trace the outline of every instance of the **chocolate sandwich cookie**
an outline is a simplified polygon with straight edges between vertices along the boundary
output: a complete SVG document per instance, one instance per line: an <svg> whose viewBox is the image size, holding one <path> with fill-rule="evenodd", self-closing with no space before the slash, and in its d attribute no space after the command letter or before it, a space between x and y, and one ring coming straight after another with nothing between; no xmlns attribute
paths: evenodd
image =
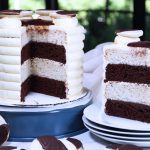
<svg viewBox="0 0 150 150"><path fill-rule="evenodd" d="M6 142L9 136L10 131L9 127L4 119L0 116L0 145L1 145L5 142Z"/></svg>
<svg viewBox="0 0 150 150"><path fill-rule="evenodd" d="M56 138L52 136L42 136L36 139L31 143L31 147L29 148L32 150L36 150L34 149L39 150L83 150L83 146L81 142L82 141L77 140L79 139L71 138L63 139L59 140Z"/></svg>

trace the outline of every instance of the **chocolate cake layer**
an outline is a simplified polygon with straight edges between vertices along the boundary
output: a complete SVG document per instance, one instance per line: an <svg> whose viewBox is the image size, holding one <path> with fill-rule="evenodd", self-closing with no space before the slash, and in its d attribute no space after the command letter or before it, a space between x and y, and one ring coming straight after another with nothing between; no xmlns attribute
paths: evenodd
<svg viewBox="0 0 150 150"><path fill-rule="evenodd" d="M142 66L133 66L121 64L108 64L106 68L106 78L105 82L110 81L118 81L122 82L120 81L126 82L137 83L150 84L150 67Z"/></svg>
<svg viewBox="0 0 150 150"><path fill-rule="evenodd" d="M54 25L52 21L51 20L47 20L35 19L24 19L26 20L22 20L22 26L34 25L35 26L47 26Z"/></svg>
<svg viewBox="0 0 150 150"><path fill-rule="evenodd" d="M36 57L40 58L53 60L64 64L66 63L66 52L64 46L54 44L50 43L38 42L29 42L29 43L25 45L22 49L21 54L21 64L27 60L31 58L35 58Z"/></svg>
<svg viewBox="0 0 150 150"><path fill-rule="evenodd" d="M66 51L64 47L64 46L54 44L50 43L34 42L31 43L32 54L32 58L37 57L45 59L49 59L52 60L65 64L66 62Z"/></svg>
<svg viewBox="0 0 150 150"><path fill-rule="evenodd" d="M31 42L30 42L24 46L21 51L21 64L22 64L27 60L31 58L32 57L31 53L32 55L31 50Z"/></svg>
<svg viewBox="0 0 150 150"><path fill-rule="evenodd" d="M21 101L24 102L25 101L24 97L25 99L25 95L26 97L29 92L30 92L31 88L31 83L32 85L31 80L32 79L31 76L29 77L22 83L21 88Z"/></svg>
<svg viewBox="0 0 150 150"><path fill-rule="evenodd" d="M65 82L59 81L53 79L49 79L47 78L35 76L31 76L31 91L40 93L48 95L50 95L62 98L66 98L66 91Z"/></svg>
<svg viewBox="0 0 150 150"><path fill-rule="evenodd" d="M130 102L121 101L119 100L115 100L107 99L107 101L105 105L106 109L105 110L106 114L113 116L121 117L134 120L137 120L150 123L150 106L149 106L142 104Z"/></svg>

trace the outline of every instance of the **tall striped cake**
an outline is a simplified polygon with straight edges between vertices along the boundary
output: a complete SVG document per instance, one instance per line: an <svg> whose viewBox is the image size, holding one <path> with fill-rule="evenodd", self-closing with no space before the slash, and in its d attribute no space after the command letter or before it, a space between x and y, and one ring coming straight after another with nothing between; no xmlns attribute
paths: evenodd
<svg viewBox="0 0 150 150"><path fill-rule="evenodd" d="M62 99L75 99L80 97L83 93L82 79L83 75L83 50L82 50L84 46L83 41L85 37L84 34L85 31L83 27L79 25L77 18L75 13L64 11L53 11L39 10L36 12L39 17L36 19L31 18L33 14L32 11L7 10L8 11L1 11L0 14L0 100L25 101L25 98L31 91L53 96L58 97Z"/></svg>
<svg viewBox="0 0 150 150"><path fill-rule="evenodd" d="M139 30L133 30L129 31L123 31L117 32L117 36L116 36L114 44L109 45L104 48L104 84L103 82L105 111L108 115L121 117L146 122L150 122L150 42L144 41L140 41L139 37L143 35L143 31Z"/></svg>

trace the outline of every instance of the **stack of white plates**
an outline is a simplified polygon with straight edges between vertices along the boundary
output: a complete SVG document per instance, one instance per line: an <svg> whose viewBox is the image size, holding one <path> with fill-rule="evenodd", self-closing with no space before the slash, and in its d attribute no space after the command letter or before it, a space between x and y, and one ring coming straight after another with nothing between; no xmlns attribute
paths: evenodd
<svg viewBox="0 0 150 150"><path fill-rule="evenodd" d="M132 120L116 117L106 115L102 109L94 104L93 104L89 106L84 110L83 120L84 124L89 131L95 135L107 141L120 144L132 144L143 147L150 147L150 124Z"/></svg>

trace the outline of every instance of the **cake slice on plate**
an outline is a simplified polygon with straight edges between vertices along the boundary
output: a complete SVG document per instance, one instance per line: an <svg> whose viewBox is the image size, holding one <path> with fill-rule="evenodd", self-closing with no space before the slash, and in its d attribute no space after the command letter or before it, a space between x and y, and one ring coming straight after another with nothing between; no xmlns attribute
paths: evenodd
<svg viewBox="0 0 150 150"><path fill-rule="evenodd" d="M121 117L144 122L150 122L150 42L144 41L140 41L139 37L143 35L143 32L140 30L133 30L129 31L122 31L118 32L114 43L105 47L104 48L104 84L103 82L104 90L104 95L105 111L108 115Z"/></svg>

